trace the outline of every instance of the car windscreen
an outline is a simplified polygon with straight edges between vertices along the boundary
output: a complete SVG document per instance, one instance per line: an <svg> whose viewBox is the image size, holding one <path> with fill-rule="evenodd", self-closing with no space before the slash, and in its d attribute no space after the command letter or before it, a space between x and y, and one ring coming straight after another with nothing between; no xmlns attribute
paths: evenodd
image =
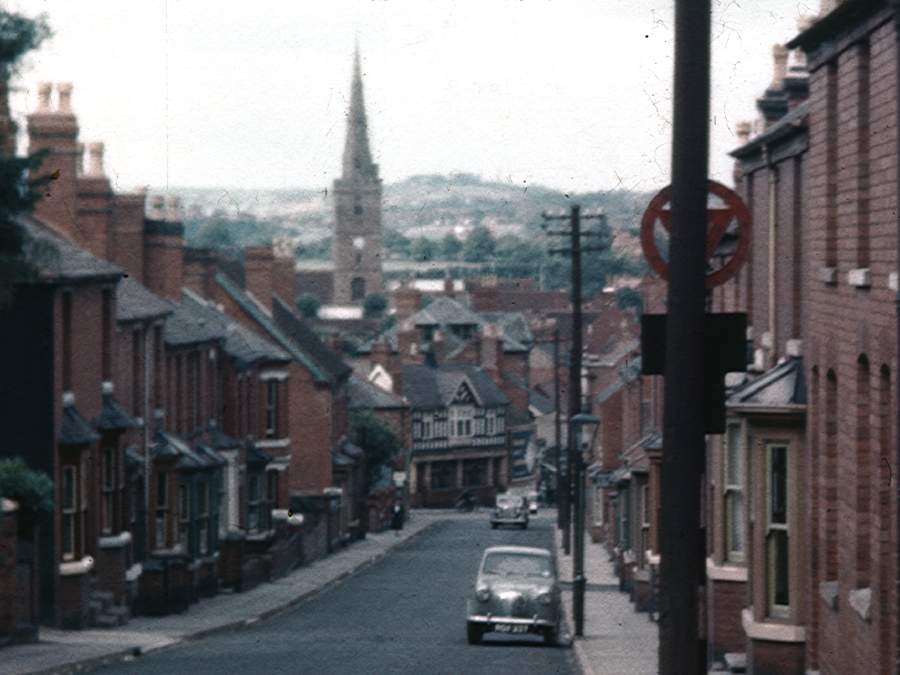
<svg viewBox="0 0 900 675"><path fill-rule="evenodd" d="M518 500L511 498L505 498L501 499L497 499L497 508L510 508L514 507L518 504Z"/></svg>
<svg viewBox="0 0 900 675"><path fill-rule="evenodd" d="M483 573L504 576L527 576L550 577L552 573L550 558L545 556L511 553L489 553L484 560Z"/></svg>

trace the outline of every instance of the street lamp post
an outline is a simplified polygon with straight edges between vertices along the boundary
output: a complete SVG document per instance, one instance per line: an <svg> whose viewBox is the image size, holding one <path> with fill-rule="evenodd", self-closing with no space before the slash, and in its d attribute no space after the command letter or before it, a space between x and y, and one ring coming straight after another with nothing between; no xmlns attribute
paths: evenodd
<svg viewBox="0 0 900 675"><path fill-rule="evenodd" d="M584 606L586 583L584 571L585 543L585 501L584 468L584 452L591 449L601 420L588 412L581 412L570 418L570 429L574 442L578 444L573 469L575 511L574 519L573 602L573 619L576 636L583 636L584 620Z"/></svg>

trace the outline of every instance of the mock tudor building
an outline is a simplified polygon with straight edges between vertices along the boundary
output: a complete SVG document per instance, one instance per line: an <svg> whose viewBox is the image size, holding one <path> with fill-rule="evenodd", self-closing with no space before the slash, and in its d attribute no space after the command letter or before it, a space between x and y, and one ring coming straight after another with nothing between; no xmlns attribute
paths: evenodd
<svg viewBox="0 0 900 675"><path fill-rule="evenodd" d="M506 421L509 400L481 368L469 365L407 365L402 367L402 390L411 407L412 427L412 449L410 484L411 501L414 506L437 507L452 506L466 489L484 503L489 503L497 493L503 492L508 483L509 455Z"/></svg>

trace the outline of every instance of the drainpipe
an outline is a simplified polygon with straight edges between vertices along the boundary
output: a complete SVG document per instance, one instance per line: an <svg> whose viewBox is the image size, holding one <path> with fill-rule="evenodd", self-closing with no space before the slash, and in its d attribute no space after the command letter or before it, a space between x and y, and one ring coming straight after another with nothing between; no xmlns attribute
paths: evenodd
<svg viewBox="0 0 900 675"><path fill-rule="evenodd" d="M897 344L895 354L897 361L894 367L893 374L896 389L895 394L895 425L900 418L900 328L900 282L895 291L895 325ZM892 0L891 4L894 14L895 44L895 100L900 88L900 0ZM900 598L900 516L895 523L897 530L895 534L898 551L896 567L895 602ZM895 258L895 275L900 271L900 209L895 209L895 214L898 218L897 237L897 252ZM895 633L895 673L900 667L900 628ZM895 441L896 453L893 474L900 468L900 443ZM895 199L900 199L900 172L898 170L895 189ZM897 146L895 150L895 162L900 160L900 134L897 134ZM898 125L900 123L900 105L896 111ZM900 491L897 492L898 502L900 504Z"/></svg>
<svg viewBox="0 0 900 675"><path fill-rule="evenodd" d="M768 304L767 310L770 345L768 354L767 367L773 367L777 359L777 353L778 337L776 327L776 242L778 233L777 220L778 171L771 157L769 146L765 143L762 148L763 158L766 164L768 176Z"/></svg>

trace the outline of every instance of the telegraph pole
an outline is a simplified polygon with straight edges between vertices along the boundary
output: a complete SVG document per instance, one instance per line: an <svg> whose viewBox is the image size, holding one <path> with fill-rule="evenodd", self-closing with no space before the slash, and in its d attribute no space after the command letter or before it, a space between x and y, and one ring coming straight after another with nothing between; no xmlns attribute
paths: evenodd
<svg viewBox="0 0 900 675"><path fill-rule="evenodd" d="M557 525L558 529L563 529L563 512L561 506L561 494L563 485L562 481L561 466L561 427L560 394L560 375L559 368L560 364L559 345L560 338L558 325L554 327L554 397L555 419L555 452L556 474L556 490L555 499L557 507Z"/></svg>
<svg viewBox="0 0 900 675"><path fill-rule="evenodd" d="M671 224L664 374L664 447L661 475L661 595L659 665L661 675L693 675L706 672L706 650L699 624L699 589L703 580L705 547L700 528L701 488L700 478L705 465L704 400L705 289L710 88L710 0L675 0L674 102L672 144Z"/></svg>
<svg viewBox="0 0 900 675"><path fill-rule="evenodd" d="M583 246L581 240L582 236L602 236L601 232L581 232L581 219L605 221L605 215L601 212L582 216L579 205L572 205L568 216L543 214L545 230L549 221L569 220L570 226L568 230L547 231L548 235L568 237L570 246L549 251L572 256L571 269L572 335L569 363L569 400L568 413L570 418L580 412L582 407L581 377L583 344L582 289L582 252L606 250L601 246ZM569 425L567 429L567 466L565 488L563 522L564 552L569 555L570 549L571 532L574 526L575 555L573 562L573 610L576 636L583 635L583 614L586 580L584 574L584 490L583 463L577 437ZM576 505L576 518L573 524L572 503Z"/></svg>

